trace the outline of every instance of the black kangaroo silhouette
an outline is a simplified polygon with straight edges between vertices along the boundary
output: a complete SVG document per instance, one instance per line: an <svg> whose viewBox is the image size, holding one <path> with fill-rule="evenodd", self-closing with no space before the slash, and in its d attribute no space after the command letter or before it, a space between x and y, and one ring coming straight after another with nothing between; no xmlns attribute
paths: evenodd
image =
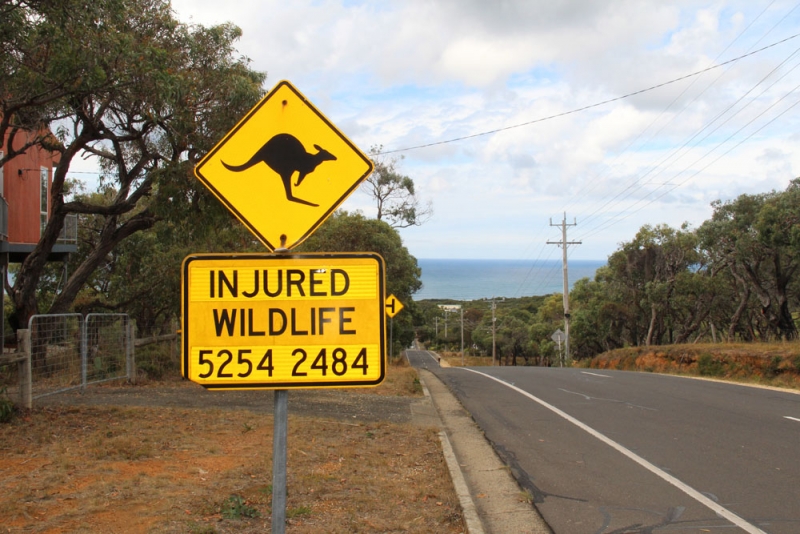
<svg viewBox="0 0 800 534"><path fill-rule="evenodd" d="M291 134L283 133L274 136L265 143L246 163L236 166L229 165L223 161L222 163L229 171L238 172L246 170L262 161L281 177L285 189L287 200L315 207L319 205L293 196L291 178L295 171L299 173L295 186L299 186L308 174L312 173L321 162L337 160L335 156L318 145L314 145L318 152L314 154L307 153L301 142Z"/></svg>

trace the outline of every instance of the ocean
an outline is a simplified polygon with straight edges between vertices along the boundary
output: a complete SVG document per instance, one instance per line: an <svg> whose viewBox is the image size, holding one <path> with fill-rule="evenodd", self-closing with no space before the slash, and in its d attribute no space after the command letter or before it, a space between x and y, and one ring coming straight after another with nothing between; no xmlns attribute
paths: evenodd
<svg viewBox="0 0 800 534"><path fill-rule="evenodd" d="M415 301L430 299L475 300L496 297L515 298L525 296L544 295L563 292L563 281L562 262L558 260L535 261L531 260L422 259L417 259L422 272L421 278L423 286L413 297ZM571 289L576 280L587 277L593 279L596 270L607 262L598 260L568 260L568 281Z"/></svg>

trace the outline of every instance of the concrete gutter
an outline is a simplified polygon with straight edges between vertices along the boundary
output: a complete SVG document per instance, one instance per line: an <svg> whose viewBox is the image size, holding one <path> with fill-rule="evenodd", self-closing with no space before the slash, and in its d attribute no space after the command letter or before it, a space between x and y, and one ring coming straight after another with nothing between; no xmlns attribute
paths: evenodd
<svg viewBox="0 0 800 534"><path fill-rule="evenodd" d="M445 460L457 495L459 499L462 510L463 517L467 528L467 532L471 534L484 534L483 525L478 515L476 507L447 435L442 424L439 424L440 431L439 435ZM420 377L423 391L427 399L432 403L432 398L424 378ZM438 421L442 422L440 416Z"/></svg>
<svg viewBox="0 0 800 534"><path fill-rule="evenodd" d="M472 534L499 534L503 533L534 534L553 534L546 524L495 452L469 414L441 381L429 371L418 369L426 397L430 398L440 421L442 447L455 488L460 500L468 532Z"/></svg>

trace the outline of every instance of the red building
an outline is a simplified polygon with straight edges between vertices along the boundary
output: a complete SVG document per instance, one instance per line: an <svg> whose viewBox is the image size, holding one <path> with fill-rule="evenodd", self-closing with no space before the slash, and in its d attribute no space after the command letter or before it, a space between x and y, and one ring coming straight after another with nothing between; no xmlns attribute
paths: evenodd
<svg viewBox="0 0 800 534"><path fill-rule="evenodd" d="M0 252L4 264L22 262L38 242L49 217L49 196L54 166L59 162L59 155L36 146L28 149L25 153L15 157L0 168L0 222ZM77 217L73 216L67 218L60 237L49 258L52 261L65 260L68 253L77 251ZM25 135L18 134L15 144L22 145ZM7 136L0 154L7 149Z"/></svg>

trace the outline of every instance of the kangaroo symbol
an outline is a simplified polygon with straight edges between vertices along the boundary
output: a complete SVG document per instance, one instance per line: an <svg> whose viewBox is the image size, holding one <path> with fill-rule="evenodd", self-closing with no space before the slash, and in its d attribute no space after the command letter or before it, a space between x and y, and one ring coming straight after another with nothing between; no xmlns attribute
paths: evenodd
<svg viewBox="0 0 800 534"><path fill-rule="evenodd" d="M291 179L295 171L299 173L295 186L299 186L308 174L312 173L321 162L337 160L335 156L317 145L313 146L319 151L315 154L308 153L301 142L291 134L282 133L274 136L265 143L246 163L236 166L229 165L223 161L222 164L229 170L235 172L244 171L257 164L263 162L279 175L284 185L287 200L315 207L319 205L293 196Z"/></svg>

